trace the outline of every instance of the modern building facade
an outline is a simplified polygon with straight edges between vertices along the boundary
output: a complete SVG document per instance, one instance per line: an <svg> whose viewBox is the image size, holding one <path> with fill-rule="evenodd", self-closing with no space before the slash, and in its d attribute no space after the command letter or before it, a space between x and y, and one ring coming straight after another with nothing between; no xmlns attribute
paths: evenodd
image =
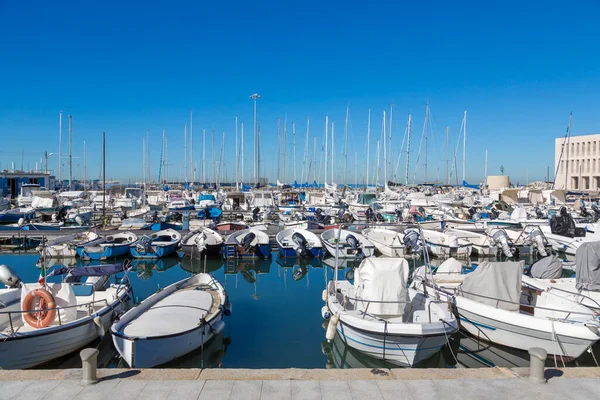
<svg viewBox="0 0 600 400"><path fill-rule="evenodd" d="M555 189L560 189L584 191L595 191L600 190L600 134L589 134L591 135L570 136L570 138L559 138L555 139Z"/></svg>

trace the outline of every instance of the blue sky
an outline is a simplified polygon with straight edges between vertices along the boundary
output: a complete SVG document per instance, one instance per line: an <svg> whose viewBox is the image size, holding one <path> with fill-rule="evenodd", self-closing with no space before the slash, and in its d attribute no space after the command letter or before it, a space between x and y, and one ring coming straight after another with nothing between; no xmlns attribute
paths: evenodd
<svg viewBox="0 0 600 400"><path fill-rule="evenodd" d="M293 179L291 121L296 120L297 177L300 181L307 115L311 117L310 144L317 137L317 161L321 157L325 116L335 123L336 182L343 181L343 137L346 106L350 107L348 181L353 181L356 155L359 181L366 170L366 132L368 108L372 110L370 171L375 169L376 141L381 132L382 111L394 103L393 147L397 157L409 112L413 114L410 176L412 181L427 101L430 105L434 131L430 139L428 178L445 177L444 128L450 126L451 153L455 146L463 112L467 109L467 181L480 181L483 177L485 150L489 150L488 174L499 174L501 164L515 182L544 178L548 164L553 170L554 138L564 135L571 110L574 116L573 134L599 133L597 114L600 104L599 2L585 0L574 3L553 1L501 2L462 1L382 2L209 2L182 1L158 4L151 2L23 2L0 0L0 164L5 169L14 161L18 168L24 151L24 167L33 167L44 151L58 153L58 111L73 115L75 156L82 157L83 141L87 143L88 177L99 178L101 131L107 134L107 178L139 180L142 175L142 136L150 129L152 176L156 180L162 128L167 129L171 180L182 176L184 123L188 122L190 109L194 111L194 159L201 160L201 129L207 129L207 146L214 127L217 156L220 152L221 132L226 131L225 157L230 181L235 173L235 116L245 123L246 172L252 167L252 93L259 92L258 115L261 125L263 170L272 181L276 178L277 142L277 117L288 118L288 181ZM74 176L81 177L83 159L75 159ZM207 163L212 166L212 146L206 149ZM51 156L50 167L56 171L58 156ZM416 181L423 180L421 164ZM69 151L65 138L63 153Z"/></svg>

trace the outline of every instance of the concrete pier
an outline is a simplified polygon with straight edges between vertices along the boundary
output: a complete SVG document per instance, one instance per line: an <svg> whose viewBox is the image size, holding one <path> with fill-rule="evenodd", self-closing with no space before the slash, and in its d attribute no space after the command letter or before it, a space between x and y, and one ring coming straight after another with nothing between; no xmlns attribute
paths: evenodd
<svg viewBox="0 0 600 400"><path fill-rule="evenodd" d="M545 376L549 381L545 384L535 384L528 381L529 369L484 368L478 369L358 369L338 370L316 369L279 369L275 370L247 369L98 369L99 383L86 385L81 382L83 377L81 369L65 370L30 370L0 371L0 399L61 399L102 399L115 398L119 400L206 399L214 400L229 399L364 399L372 400L387 399L527 399L598 399L600 379L600 368L582 368L546 369Z"/></svg>

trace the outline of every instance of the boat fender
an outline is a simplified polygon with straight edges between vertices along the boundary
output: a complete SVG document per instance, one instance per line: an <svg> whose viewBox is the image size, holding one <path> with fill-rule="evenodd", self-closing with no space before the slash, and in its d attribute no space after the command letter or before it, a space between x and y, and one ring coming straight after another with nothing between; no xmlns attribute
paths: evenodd
<svg viewBox="0 0 600 400"><path fill-rule="evenodd" d="M338 316L334 314L330 317L329 322L326 333L326 338L328 342L330 342L334 339L336 332L337 325L339 320Z"/></svg>
<svg viewBox="0 0 600 400"><path fill-rule="evenodd" d="M328 307L329 306L323 306L321 310L321 312L323 319L329 319L331 317L331 313Z"/></svg>
<svg viewBox="0 0 600 400"><path fill-rule="evenodd" d="M104 326L103 325L100 316L96 316L93 320L96 330L97 333L100 338L103 338L105 334Z"/></svg>
<svg viewBox="0 0 600 400"><path fill-rule="evenodd" d="M23 318L28 325L35 328L43 328L49 326L54 320L56 316L56 304L53 295L48 291L46 289L40 288L27 293L22 303ZM39 298L37 304L34 303L35 298Z"/></svg>
<svg viewBox="0 0 600 400"><path fill-rule="evenodd" d="M11 268L6 265L0 265L0 283L4 284L9 288L16 288L20 286L21 281L18 275Z"/></svg>
<svg viewBox="0 0 600 400"><path fill-rule="evenodd" d="M325 303L327 300L327 291L325 288L322 292L322 299Z"/></svg>

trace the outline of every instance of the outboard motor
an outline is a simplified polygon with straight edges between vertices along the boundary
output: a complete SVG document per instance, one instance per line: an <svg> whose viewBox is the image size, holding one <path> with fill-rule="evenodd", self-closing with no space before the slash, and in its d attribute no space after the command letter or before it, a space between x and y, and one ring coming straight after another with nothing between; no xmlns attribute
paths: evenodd
<svg viewBox="0 0 600 400"><path fill-rule="evenodd" d="M256 237L256 234L252 232L247 233L242 240L241 245L246 253L248 253L252 251L254 251L255 247L252 243Z"/></svg>
<svg viewBox="0 0 600 400"><path fill-rule="evenodd" d="M596 214L595 215L596 220L598 220L600 217L600 209L597 205L592 203L591 206L592 211Z"/></svg>
<svg viewBox="0 0 600 400"><path fill-rule="evenodd" d="M397 220L397 222L401 222L403 221L403 217L402 210L400 209L396 209L395 212Z"/></svg>
<svg viewBox="0 0 600 400"><path fill-rule="evenodd" d="M292 240L295 245L295 250L297 255L301 257L306 257L308 254L308 243L307 241L303 235L297 232L296 232L292 234Z"/></svg>
<svg viewBox="0 0 600 400"><path fill-rule="evenodd" d="M144 253L148 251L149 251L151 246L152 240L151 238L147 236L143 236L136 245L137 252Z"/></svg>
<svg viewBox="0 0 600 400"><path fill-rule="evenodd" d="M371 221L373 218L374 211L373 210L371 207L368 207L365 212L365 214L367 221Z"/></svg>
<svg viewBox="0 0 600 400"><path fill-rule="evenodd" d="M415 230L411 230L406 232L403 238L403 242L406 249L411 251L414 254L418 253L422 251L422 247L419 233Z"/></svg>
<svg viewBox="0 0 600 400"><path fill-rule="evenodd" d="M259 217L260 209L259 207L255 207L252 211L252 218L254 222L258 222L259 221Z"/></svg>
<svg viewBox="0 0 600 400"><path fill-rule="evenodd" d="M538 206L534 208L535 215L537 219L544 219L544 215Z"/></svg>
<svg viewBox="0 0 600 400"><path fill-rule="evenodd" d="M542 257L546 257L548 255L545 247L544 238L543 234L539 228L534 230L530 231L530 236L531 246L536 248L538 252Z"/></svg>
<svg viewBox="0 0 600 400"><path fill-rule="evenodd" d="M492 240L495 244L500 246L504 255L508 257L514 257L515 252L511 246L510 240L508 236L504 230L498 229L493 229L488 232L488 236L491 236Z"/></svg>
<svg viewBox="0 0 600 400"><path fill-rule="evenodd" d="M342 208L341 207L338 211L338 218L340 221L343 220L345 212L346 211Z"/></svg>
<svg viewBox="0 0 600 400"><path fill-rule="evenodd" d="M468 209L469 219L473 219L476 213L477 213L477 209L475 207L471 207Z"/></svg>
<svg viewBox="0 0 600 400"><path fill-rule="evenodd" d="M375 212L375 221L380 222L385 222L385 220L381 213L377 212L376 214Z"/></svg>
<svg viewBox="0 0 600 400"><path fill-rule="evenodd" d="M67 210L66 207L62 206L59 210L57 215L56 220L60 222L64 222L66 218L67 214Z"/></svg>
<svg viewBox="0 0 600 400"><path fill-rule="evenodd" d="M355 255L359 255L362 253L362 249L360 247L360 243L356 237L350 234L346 236L346 241L349 246L353 249Z"/></svg>
<svg viewBox="0 0 600 400"><path fill-rule="evenodd" d="M17 288L21 286L21 280L17 274L9 267L6 265L0 265L0 283L4 284L9 288Z"/></svg>
<svg viewBox="0 0 600 400"><path fill-rule="evenodd" d="M590 217L591 215L587 210L585 206L582 206L580 209L580 215L583 217Z"/></svg>

